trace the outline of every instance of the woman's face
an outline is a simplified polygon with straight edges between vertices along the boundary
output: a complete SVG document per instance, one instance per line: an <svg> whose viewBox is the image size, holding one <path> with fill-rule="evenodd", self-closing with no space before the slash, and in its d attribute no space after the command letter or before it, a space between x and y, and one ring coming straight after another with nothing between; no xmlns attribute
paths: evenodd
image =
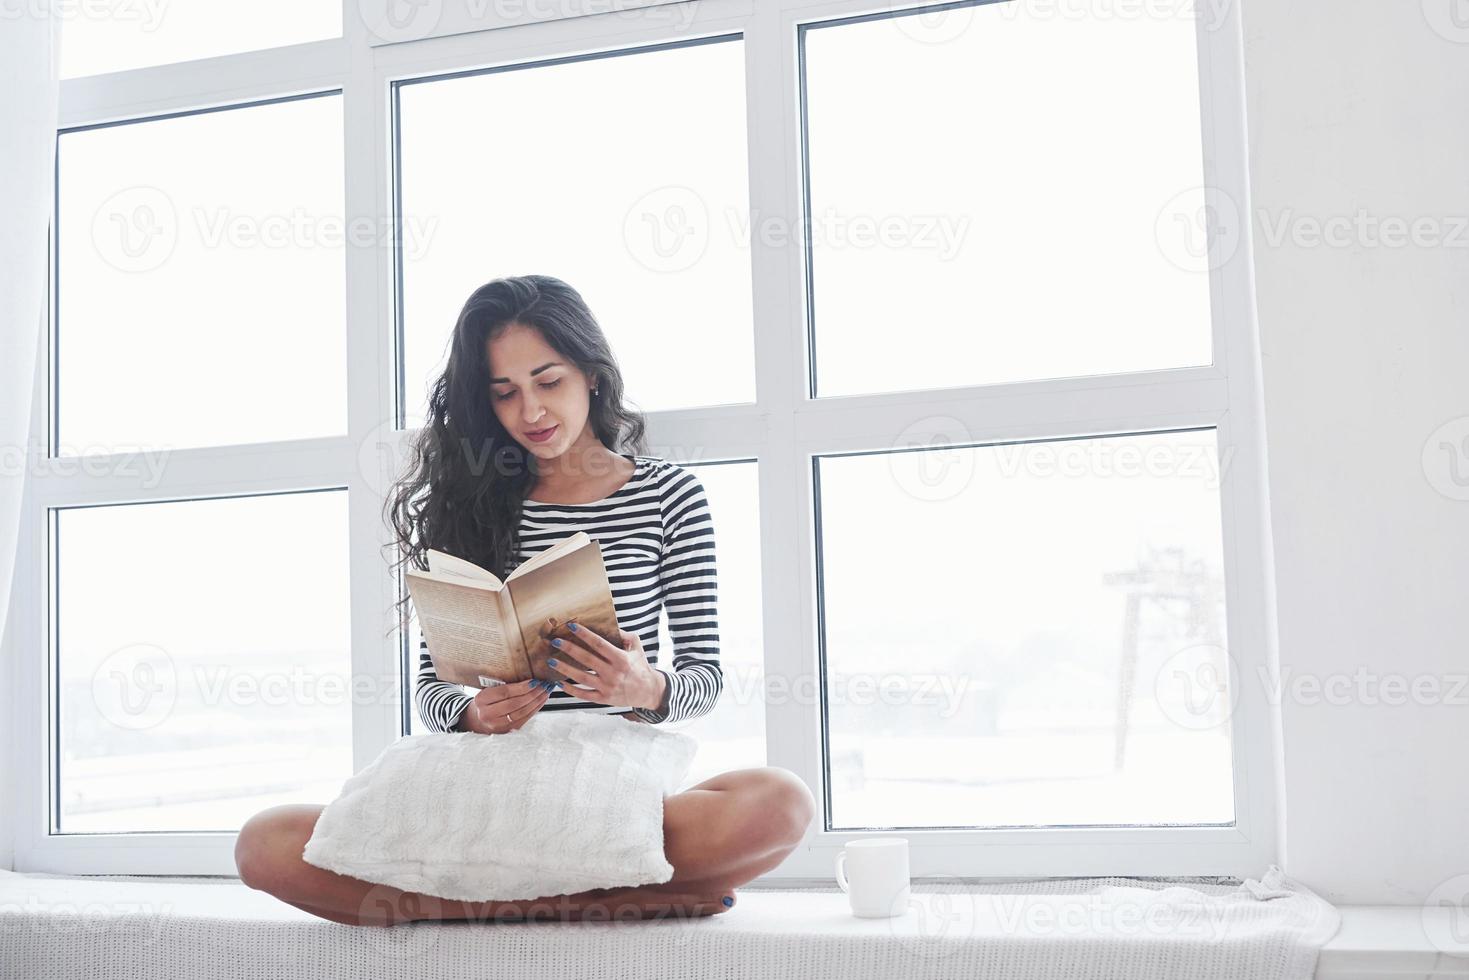
<svg viewBox="0 0 1469 980"><path fill-rule="evenodd" d="M487 352L491 381L491 401L498 419L515 440L538 458L549 460L559 456L579 439L586 425L590 409L590 380L582 371L547 344L538 330L514 322L489 342ZM530 438L532 432L554 429L543 441Z"/></svg>

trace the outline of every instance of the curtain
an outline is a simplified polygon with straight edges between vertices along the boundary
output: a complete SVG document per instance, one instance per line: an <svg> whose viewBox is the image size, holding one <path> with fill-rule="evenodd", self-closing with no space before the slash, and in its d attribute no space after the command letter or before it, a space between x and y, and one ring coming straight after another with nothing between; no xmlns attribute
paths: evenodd
<svg viewBox="0 0 1469 980"><path fill-rule="evenodd" d="M14 581L22 492L26 475L40 454L38 447L28 446L32 409L46 307L48 228L52 211L54 154L57 116L56 19L54 0L28 0L13 7L0 23L0 381L0 637L6 637ZM0 804L0 868L12 868L16 814L9 805ZM0 650L0 690L11 705L15 700L17 651L12 644ZM0 800L14 800L8 791L16 785L12 754L0 751ZM0 711L0 725L13 724L15 710ZM0 743L15 745L14 732L0 730Z"/></svg>

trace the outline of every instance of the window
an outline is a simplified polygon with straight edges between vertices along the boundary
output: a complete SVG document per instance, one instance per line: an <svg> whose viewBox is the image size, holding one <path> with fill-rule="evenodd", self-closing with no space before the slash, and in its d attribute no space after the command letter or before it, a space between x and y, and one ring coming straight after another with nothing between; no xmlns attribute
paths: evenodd
<svg viewBox="0 0 1469 980"><path fill-rule="evenodd" d="M1188 16L1109 16L1094 6L1002 2L897 18L883 17L814 25L802 33L807 132L816 390L821 396L897 391L1162 369L1210 363L1209 278L1179 268L1158 238L1183 233L1165 222L1192 217L1205 206L1194 23ZM891 342L897 325L905 342Z"/></svg>
<svg viewBox="0 0 1469 980"><path fill-rule="evenodd" d="M712 715L681 726L702 743L689 783L727 769L771 763L798 772L824 804L810 838L778 874L822 878L849 837L895 832L911 840L915 875L1244 874L1276 858L1268 703L1260 677L1266 636L1262 455L1247 242L1235 218L1246 198L1237 12L1166 3L1104 10L1020 0L899 6L868 0L634 2L593 15L528 16L366 0L343 5L170 6L155 31L66 20L49 381L34 438L49 460L31 480L20 578L22 822L16 859L26 871L233 874L233 832L247 813L279 801L324 800L398 737L423 730L410 701L419 636L398 634L381 507L467 291L497 275L544 271L577 285L606 329L649 427L650 452L693 468L706 487L717 526L725 696Z"/></svg>
<svg viewBox="0 0 1469 980"><path fill-rule="evenodd" d="M330 799L352 772L351 715L354 700L395 694L396 676L385 674L373 688L351 684L346 493L333 491L58 509L54 539L59 722L57 831L64 834L146 831L234 831L251 814L272 804ZM290 541L290 560L282 561L281 542Z"/></svg>
<svg viewBox="0 0 1469 980"><path fill-rule="evenodd" d="M749 251L737 234L748 222L743 53L739 40L716 39L607 57L570 59L400 83L396 90L401 198L400 217L405 389L408 418L423 419L429 382L443 369L446 334L466 296L498 269L540 270L573 284L591 306L622 364L632 400L646 411L754 401L754 382ZM684 368L680 355L694 342L721 370L712 374Z"/></svg>
<svg viewBox="0 0 1469 980"><path fill-rule="evenodd" d="M174 449L341 435L346 431L343 171L341 97L328 95L64 131L58 140L57 251L57 432L62 454Z"/></svg>

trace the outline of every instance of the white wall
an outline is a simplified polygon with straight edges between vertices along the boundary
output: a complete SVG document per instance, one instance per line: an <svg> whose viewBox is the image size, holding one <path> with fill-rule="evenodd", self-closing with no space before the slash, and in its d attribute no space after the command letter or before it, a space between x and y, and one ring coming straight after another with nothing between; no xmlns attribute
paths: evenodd
<svg viewBox="0 0 1469 980"><path fill-rule="evenodd" d="M1243 7L1257 283L1276 561L1285 748L1285 868L1331 900L1346 903L1418 903L1456 876L1469 876L1469 688L1453 690L1469 673L1469 226L1469 6L1460 0L1349 0L1310 3L1250 0ZM1355 218L1360 208L1375 219L1423 219L1416 244L1393 245L1392 234L1349 229L1349 245L1312 244L1308 236L1271 243L1283 217L1309 236L1309 219ZM1339 676L1346 698L1292 692L1290 675ZM1379 682L1392 674L1441 688L1436 696L1420 689L1421 703L1387 704L1400 692ZM1438 891L1463 902L1469 877ZM1454 419L1451 453L1434 431Z"/></svg>

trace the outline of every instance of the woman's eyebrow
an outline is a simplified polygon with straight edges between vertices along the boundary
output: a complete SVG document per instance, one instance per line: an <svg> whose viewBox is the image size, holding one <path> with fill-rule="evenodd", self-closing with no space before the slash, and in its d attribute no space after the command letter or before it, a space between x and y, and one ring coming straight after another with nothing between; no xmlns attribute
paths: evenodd
<svg viewBox="0 0 1469 980"><path fill-rule="evenodd" d="M529 373L533 377L545 370L554 366L561 366L562 362L553 361L542 365L534 369ZM507 383L510 379L507 377L491 377L491 383Z"/></svg>

